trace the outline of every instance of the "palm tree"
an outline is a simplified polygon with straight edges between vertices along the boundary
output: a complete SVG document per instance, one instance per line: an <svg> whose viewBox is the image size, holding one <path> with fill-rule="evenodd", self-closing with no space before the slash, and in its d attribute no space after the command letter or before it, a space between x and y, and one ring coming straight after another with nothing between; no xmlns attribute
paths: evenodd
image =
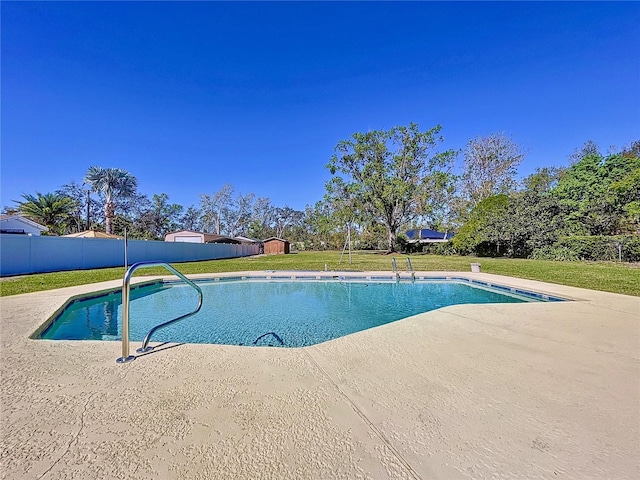
<svg viewBox="0 0 640 480"><path fill-rule="evenodd" d="M84 182L88 184L94 192L101 194L104 198L105 202L105 227L106 233L112 233L112 224L115 213L115 206L114 199L118 196L126 197L135 194L138 182L136 178L124 169L116 168L104 168L96 166L91 166L88 170L85 176Z"/></svg>
<svg viewBox="0 0 640 480"><path fill-rule="evenodd" d="M22 194L24 201L21 202L15 201L18 205L18 211L30 219L48 227L51 232L59 234L64 234L67 228L67 220L71 217L76 206L75 201L68 196L57 193L52 193L42 194L37 192L36 195Z"/></svg>

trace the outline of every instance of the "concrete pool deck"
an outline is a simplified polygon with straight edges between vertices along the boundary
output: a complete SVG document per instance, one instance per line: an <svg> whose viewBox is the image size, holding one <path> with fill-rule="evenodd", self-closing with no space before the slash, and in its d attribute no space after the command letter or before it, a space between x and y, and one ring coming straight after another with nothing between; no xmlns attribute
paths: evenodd
<svg viewBox="0 0 640 480"><path fill-rule="evenodd" d="M193 479L388 479L513 478L640 479L640 298L481 273L420 272L425 275L466 277L576 299L570 302L452 306L309 347L295 349L200 345L180 345L162 348L125 365L116 364L121 342L32 341L28 337L71 296L121 285L118 281L0 298L1 447L0 470L3 479L101 479L124 478Z"/></svg>

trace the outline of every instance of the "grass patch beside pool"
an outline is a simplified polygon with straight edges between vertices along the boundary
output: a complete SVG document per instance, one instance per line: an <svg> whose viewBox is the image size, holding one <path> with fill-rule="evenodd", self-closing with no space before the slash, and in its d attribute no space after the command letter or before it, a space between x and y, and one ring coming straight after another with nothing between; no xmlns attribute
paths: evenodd
<svg viewBox="0 0 640 480"><path fill-rule="evenodd" d="M470 271L470 262L482 263L482 272L497 274L616 293L640 296L640 268L633 264L606 262L561 262L520 259L463 257L459 256L411 255L414 270L433 271ZM350 264L348 254L344 255L340 264L340 252L301 252L289 255L274 255L171 264L184 274L229 272L251 270L324 270L326 265L328 270L343 270L366 271L375 270L392 271L392 257L378 252L354 252ZM5 296L119 279L125 274L124 267L77 271L59 272L3 278L0 282L0 295ZM150 268L138 271L135 276L169 274L166 270L159 268ZM407 270L406 255L395 255L399 270Z"/></svg>

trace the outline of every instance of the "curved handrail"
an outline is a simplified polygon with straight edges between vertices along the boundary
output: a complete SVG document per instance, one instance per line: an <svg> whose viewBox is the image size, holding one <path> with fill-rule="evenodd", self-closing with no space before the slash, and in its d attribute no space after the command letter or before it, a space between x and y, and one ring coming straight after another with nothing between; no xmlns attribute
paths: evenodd
<svg viewBox="0 0 640 480"><path fill-rule="evenodd" d="M410 257L407 257L407 259L408 269L411 274L412 281L413 280L415 280L415 273Z"/></svg>
<svg viewBox="0 0 640 480"><path fill-rule="evenodd" d="M392 263L393 271L395 275L396 279L396 281L399 281L400 277L400 272L399 272L397 267L396 258L394 257L392 257Z"/></svg>
<svg viewBox="0 0 640 480"><path fill-rule="evenodd" d="M173 267L164 262L139 262L134 264L128 269L123 278L122 297L122 356L116 360L119 363L125 363L136 358L135 356L129 355L129 317L130 295L130 284L132 275L137 269L160 266L165 268L195 289L196 289L199 295L199 300L196 309L191 312L153 327L146 336L143 341L142 347L137 352L149 351L148 345L151 335L161 328L195 314L201 309L203 301L203 293L199 286L194 283Z"/></svg>

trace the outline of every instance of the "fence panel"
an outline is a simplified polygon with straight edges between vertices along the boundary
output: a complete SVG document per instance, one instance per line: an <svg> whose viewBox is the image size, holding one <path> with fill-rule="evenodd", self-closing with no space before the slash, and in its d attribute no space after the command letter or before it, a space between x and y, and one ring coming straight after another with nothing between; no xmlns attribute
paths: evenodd
<svg viewBox="0 0 640 480"><path fill-rule="evenodd" d="M112 239L70 238L42 236L0 234L0 276L6 276L33 273L124 266L124 241ZM259 245L207 244L156 241L128 240L128 265L142 261L181 262L227 258L255 255L259 253Z"/></svg>

